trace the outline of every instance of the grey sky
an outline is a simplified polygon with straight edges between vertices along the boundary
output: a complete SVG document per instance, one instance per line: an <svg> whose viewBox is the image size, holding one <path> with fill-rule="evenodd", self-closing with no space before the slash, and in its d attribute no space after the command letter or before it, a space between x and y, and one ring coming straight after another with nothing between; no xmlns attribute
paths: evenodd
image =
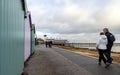
<svg viewBox="0 0 120 75"><path fill-rule="evenodd" d="M120 19L120 0L33 0L28 0L28 9L31 11L32 15L32 19L34 24L35 22L38 37L42 37L45 34L49 35L49 37L54 38L61 38L68 39L73 42L91 42L91 40L93 40L92 42L95 42L97 37L98 37L99 32L105 27L107 27L111 30L110 31L114 33L117 39L116 43L117 42L120 42L118 37L120 37L119 33Z"/></svg>

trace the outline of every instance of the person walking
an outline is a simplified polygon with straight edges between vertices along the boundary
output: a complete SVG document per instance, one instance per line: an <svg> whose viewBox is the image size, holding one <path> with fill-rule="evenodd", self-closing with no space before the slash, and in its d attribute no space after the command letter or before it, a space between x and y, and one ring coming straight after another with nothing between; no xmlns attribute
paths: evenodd
<svg viewBox="0 0 120 75"><path fill-rule="evenodd" d="M49 48L52 48L52 41L49 41Z"/></svg>
<svg viewBox="0 0 120 75"><path fill-rule="evenodd" d="M111 51L113 44L115 40L115 36L111 33L110 33L108 28L104 28L103 30L106 36L108 41L107 48L106 52L107 62L111 64L113 60L113 58L111 58Z"/></svg>
<svg viewBox="0 0 120 75"><path fill-rule="evenodd" d="M100 32L100 35L97 42L96 47L98 51L99 55L99 57L98 64L101 65L101 63L102 59L105 65L106 65L106 57L105 59L104 54L106 53L107 45L106 47L108 40L107 42L107 38L104 33L105 32Z"/></svg>
<svg viewBox="0 0 120 75"><path fill-rule="evenodd" d="M48 42L49 44L48 39L47 35L44 35L44 40L45 46L47 49L48 46Z"/></svg>

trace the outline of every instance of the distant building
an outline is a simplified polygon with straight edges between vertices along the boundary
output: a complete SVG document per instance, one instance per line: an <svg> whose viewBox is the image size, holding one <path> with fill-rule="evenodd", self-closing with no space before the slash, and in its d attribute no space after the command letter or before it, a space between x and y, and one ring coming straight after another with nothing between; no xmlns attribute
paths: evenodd
<svg viewBox="0 0 120 75"><path fill-rule="evenodd" d="M52 41L52 42L56 40L54 39L47 39L47 41Z"/></svg>
<svg viewBox="0 0 120 75"><path fill-rule="evenodd" d="M52 41L52 44L55 45L64 45L69 42L67 41L69 40L59 39L61 40L51 39L47 39L47 41Z"/></svg>
<svg viewBox="0 0 120 75"><path fill-rule="evenodd" d="M53 43L55 45L64 45L69 42L67 41L69 40L64 40L60 39L62 40L54 40Z"/></svg>

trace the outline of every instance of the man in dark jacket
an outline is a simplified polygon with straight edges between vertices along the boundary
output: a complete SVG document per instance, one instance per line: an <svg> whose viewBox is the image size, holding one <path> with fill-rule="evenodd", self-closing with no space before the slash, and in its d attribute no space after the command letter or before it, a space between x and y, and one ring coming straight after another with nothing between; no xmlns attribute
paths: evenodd
<svg viewBox="0 0 120 75"><path fill-rule="evenodd" d="M114 41L111 40L112 35L114 37L112 34L112 33L109 32L108 28L104 28L103 30L105 34L107 37L108 41L107 48L106 52L107 62L112 63L113 58L112 60L111 55L111 51L113 44L115 40L115 38L113 39Z"/></svg>
<svg viewBox="0 0 120 75"><path fill-rule="evenodd" d="M50 41L48 43L50 49L52 46L52 41Z"/></svg>

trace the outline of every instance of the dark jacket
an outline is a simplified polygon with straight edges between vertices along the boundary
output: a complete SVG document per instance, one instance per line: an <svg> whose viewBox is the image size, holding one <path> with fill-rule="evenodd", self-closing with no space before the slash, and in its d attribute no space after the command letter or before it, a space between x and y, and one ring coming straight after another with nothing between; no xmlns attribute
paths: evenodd
<svg viewBox="0 0 120 75"><path fill-rule="evenodd" d="M106 32L105 34L107 37L108 41L108 45L110 45L114 43L110 41L111 32L110 34L110 32Z"/></svg>

